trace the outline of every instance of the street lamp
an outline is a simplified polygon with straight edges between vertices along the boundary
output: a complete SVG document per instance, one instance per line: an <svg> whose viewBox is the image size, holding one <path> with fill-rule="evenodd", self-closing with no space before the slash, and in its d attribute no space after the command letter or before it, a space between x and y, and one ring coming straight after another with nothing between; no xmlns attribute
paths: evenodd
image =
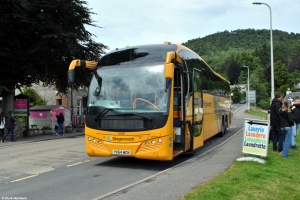
<svg viewBox="0 0 300 200"><path fill-rule="evenodd" d="M249 67L245 66L241 66L248 69L248 80L247 78L248 82L248 86L246 87L248 87L247 100L247 110L250 111L250 107L249 94Z"/></svg>
<svg viewBox="0 0 300 200"><path fill-rule="evenodd" d="M261 4L268 6L270 11L270 43L271 51L270 49L271 55L271 102L274 97L274 74L273 57L273 48L272 31L272 13L271 8L268 4L260 2L253 2L254 5L263 5Z"/></svg>

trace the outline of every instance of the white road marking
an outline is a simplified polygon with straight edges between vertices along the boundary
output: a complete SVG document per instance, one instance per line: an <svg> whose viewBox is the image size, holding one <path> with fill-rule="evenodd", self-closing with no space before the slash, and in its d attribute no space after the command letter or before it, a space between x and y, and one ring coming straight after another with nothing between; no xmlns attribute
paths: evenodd
<svg viewBox="0 0 300 200"><path fill-rule="evenodd" d="M38 176L38 174L34 175L33 175L25 177L11 181L10 180L11 183L16 182L17 182L27 179L32 178Z"/></svg>

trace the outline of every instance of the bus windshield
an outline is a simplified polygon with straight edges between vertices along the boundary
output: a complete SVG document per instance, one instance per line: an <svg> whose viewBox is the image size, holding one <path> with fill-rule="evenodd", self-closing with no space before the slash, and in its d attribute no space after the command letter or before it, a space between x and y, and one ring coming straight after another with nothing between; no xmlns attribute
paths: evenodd
<svg viewBox="0 0 300 200"><path fill-rule="evenodd" d="M162 64L143 65L139 64L131 64L129 65L118 65L100 68L96 71L102 79L102 83L100 86L95 77L94 76L89 87L88 98L88 112L96 109L90 109L98 107L100 110L107 109L118 110L118 112L131 113L145 113L160 112L164 113L167 111L168 97L169 91L165 88L169 85L164 77L164 65Z"/></svg>

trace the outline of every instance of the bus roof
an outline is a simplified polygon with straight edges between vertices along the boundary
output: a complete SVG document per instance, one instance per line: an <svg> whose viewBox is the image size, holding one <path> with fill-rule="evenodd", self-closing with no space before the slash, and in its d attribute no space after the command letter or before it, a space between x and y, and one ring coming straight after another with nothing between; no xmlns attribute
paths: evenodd
<svg viewBox="0 0 300 200"><path fill-rule="evenodd" d="M224 77L214 71L197 53L186 47L180 44L171 44L170 42L166 42L163 44L155 44L147 45L131 46L133 47L128 46L124 48L118 48L109 52L101 58L97 65L98 67L102 67L106 66L126 64L129 62L140 63L165 63L166 59L166 53L172 51L177 53L181 50L187 50L192 52L196 55L219 77L228 82Z"/></svg>
<svg viewBox="0 0 300 200"><path fill-rule="evenodd" d="M155 44L151 45L145 45L129 47L120 49L114 50L110 52L101 58L97 66L107 66L125 64L128 62L143 63L152 63L150 62L164 63L166 59L166 53L170 51L172 51L176 52L177 48L178 47L174 44Z"/></svg>

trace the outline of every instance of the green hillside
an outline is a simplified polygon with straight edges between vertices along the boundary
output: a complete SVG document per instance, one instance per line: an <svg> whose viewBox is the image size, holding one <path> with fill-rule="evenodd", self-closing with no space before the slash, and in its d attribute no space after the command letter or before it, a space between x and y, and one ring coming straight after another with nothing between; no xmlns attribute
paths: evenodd
<svg viewBox="0 0 300 200"><path fill-rule="evenodd" d="M248 81L243 77L247 77L247 68L243 68L242 66L248 66L250 71L250 89L257 89L256 87L262 86L263 93L270 94L270 34L269 30L265 30L246 29L244 30L240 30L219 32L202 38L198 38L190 40L183 44L191 49L201 56L214 70L221 74L229 80L230 80L231 84L246 83ZM278 30L273 30L273 46L274 68L275 92L285 92L289 88L296 91L295 86L300 80L300 33L289 33ZM257 97L259 94L258 100L268 99L270 95L262 95L257 93Z"/></svg>

